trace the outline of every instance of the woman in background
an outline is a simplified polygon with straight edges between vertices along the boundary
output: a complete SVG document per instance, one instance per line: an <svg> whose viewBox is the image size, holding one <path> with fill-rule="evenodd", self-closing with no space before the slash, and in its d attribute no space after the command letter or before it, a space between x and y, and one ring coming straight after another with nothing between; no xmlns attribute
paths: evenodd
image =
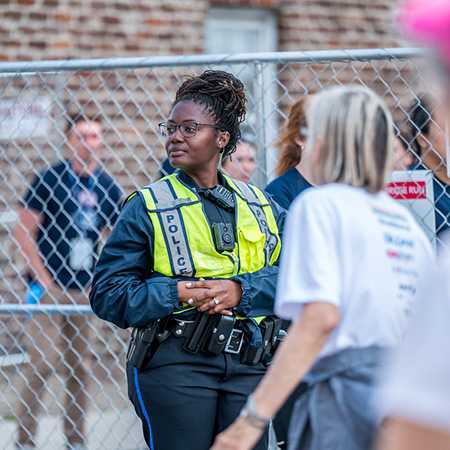
<svg viewBox="0 0 450 450"><path fill-rule="evenodd" d="M288 119L276 145L281 148L279 160L276 173L277 177L264 190L271 194L277 202L287 210L290 205L297 195L307 188L311 187L311 183L305 178L305 174L301 162L302 152L304 148L307 136L305 134L306 126L305 105L311 97L305 95L295 102L290 111Z"/></svg>
<svg viewBox="0 0 450 450"><path fill-rule="evenodd" d="M438 269L430 274L430 283L421 300L415 322L406 336L405 343L391 358L391 363L384 369L384 377L378 397L380 404L389 415L389 427L381 429L377 450L420 450L424 449L445 450L450 449L450 363L447 353L450 340L450 303L449 298L450 244L447 230L441 237L447 251L438 257ZM442 103L442 107L436 110L433 105L417 102L416 113L412 119L415 125L413 132L420 148L429 154L428 159L421 155L423 165L436 173L434 183L438 185L438 193L441 197L436 197L436 219L440 213L442 222L442 208L449 210L439 203L440 198L448 203L447 191L448 183L445 164L446 158L445 147L442 143L442 132L450 118L450 4L447 0L409 0L401 3L398 16L398 22L402 31L417 44L433 48L434 52L428 52L434 59L427 61L430 72L426 80ZM444 127L438 131L438 123ZM439 146L437 132L441 137Z"/></svg>

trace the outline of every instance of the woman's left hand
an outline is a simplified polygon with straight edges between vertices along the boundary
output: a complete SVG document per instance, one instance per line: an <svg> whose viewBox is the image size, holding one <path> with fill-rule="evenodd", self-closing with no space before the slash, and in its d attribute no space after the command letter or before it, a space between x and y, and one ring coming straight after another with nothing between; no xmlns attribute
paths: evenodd
<svg viewBox="0 0 450 450"><path fill-rule="evenodd" d="M197 281L190 282L186 284L187 289L204 288L202 292L193 296L188 300L188 304L196 307L203 312L207 311L211 314L220 313L228 315L232 315L231 309L235 307L239 304L242 297L242 288L240 283L233 280L224 279L210 280L205 280L201 278Z"/></svg>
<svg viewBox="0 0 450 450"><path fill-rule="evenodd" d="M238 417L233 424L217 436L211 450L249 450L253 448L262 436L264 430L251 426L244 418Z"/></svg>

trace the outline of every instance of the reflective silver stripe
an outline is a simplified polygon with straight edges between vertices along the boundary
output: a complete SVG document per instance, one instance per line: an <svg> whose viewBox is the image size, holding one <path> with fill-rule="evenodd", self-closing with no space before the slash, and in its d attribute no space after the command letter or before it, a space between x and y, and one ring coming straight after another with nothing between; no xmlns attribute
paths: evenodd
<svg viewBox="0 0 450 450"><path fill-rule="evenodd" d="M245 183L238 180L232 179L231 181L236 185L243 195L244 198L248 201L254 202L260 205L261 205L261 202L259 198L251 188Z"/></svg>
<svg viewBox="0 0 450 450"><path fill-rule="evenodd" d="M232 179L232 180L242 193L244 198L248 200L248 206L253 213L258 223L261 230L265 235L264 251L265 255L265 266L270 265L270 261L277 244L277 237L271 233L267 223L267 219L260 199L248 185L240 181Z"/></svg>
<svg viewBox="0 0 450 450"><path fill-rule="evenodd" d="M176 207L182 204L192 203L191 199L177 199L169 187L169 181L165 182L157 183L150 188L156 200L156 212L159 217L162 230L165 236L174 276L186 276L193 277L194 271L190 250L184 230L181 213Z"/></svg>
<svg viewBox="0 0 450 450"><path fill-rule="evenodd" d="M157 208L153 210L147 210L150 212L161 212L165 210L171 209L175 209L180 206L193 204L192 200L188 198L179 198L169 202L159 203L158 202Z"/></svg>
<svg viewBox="0 0 450 450"><path fill-rule="evenodd" d="M149 212L158 212L162 211L166 209L172 209L182 205L192 204L194 202L189 198L179 198L175 197L173 192L170 189L170 183L167 179L163 181L159 182L145 188L143 189L148 189L153 192L156 199L156 210L148 209Z"/></svg>

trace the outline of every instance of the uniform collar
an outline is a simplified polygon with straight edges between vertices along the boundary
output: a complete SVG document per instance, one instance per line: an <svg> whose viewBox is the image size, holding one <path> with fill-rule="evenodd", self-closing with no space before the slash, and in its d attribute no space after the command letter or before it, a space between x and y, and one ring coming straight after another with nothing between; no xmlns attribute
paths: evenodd
<svg viewBox="0 0 450 450"><path fill-rule="evenodd" d="M182 170L181 169L177 175L181 181L185 183L188 186L197 192L203 192L206 190L201 188L200 188L194 180ZM218 170L218 175L219 185L223 186L228 188L228 183L227 183L225 178L222 173Z"/></svg>

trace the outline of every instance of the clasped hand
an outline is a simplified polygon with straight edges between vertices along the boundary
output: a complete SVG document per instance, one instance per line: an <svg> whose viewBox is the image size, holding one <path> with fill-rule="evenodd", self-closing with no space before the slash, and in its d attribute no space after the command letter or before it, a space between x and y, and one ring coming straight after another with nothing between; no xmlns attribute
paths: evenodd
<svg viewBox="0 0 450 450"><path fill-rule="evenodd" d="M178 293L181 302L186 303L191 306L197 307L199 311L204 312L208 311L209 314L220 313L226 315L232 315L232 309L239 304L242 297L242 288L240 283L233 280L224 279L206 280L201 278L197 281L178 281Z"/></svg>

